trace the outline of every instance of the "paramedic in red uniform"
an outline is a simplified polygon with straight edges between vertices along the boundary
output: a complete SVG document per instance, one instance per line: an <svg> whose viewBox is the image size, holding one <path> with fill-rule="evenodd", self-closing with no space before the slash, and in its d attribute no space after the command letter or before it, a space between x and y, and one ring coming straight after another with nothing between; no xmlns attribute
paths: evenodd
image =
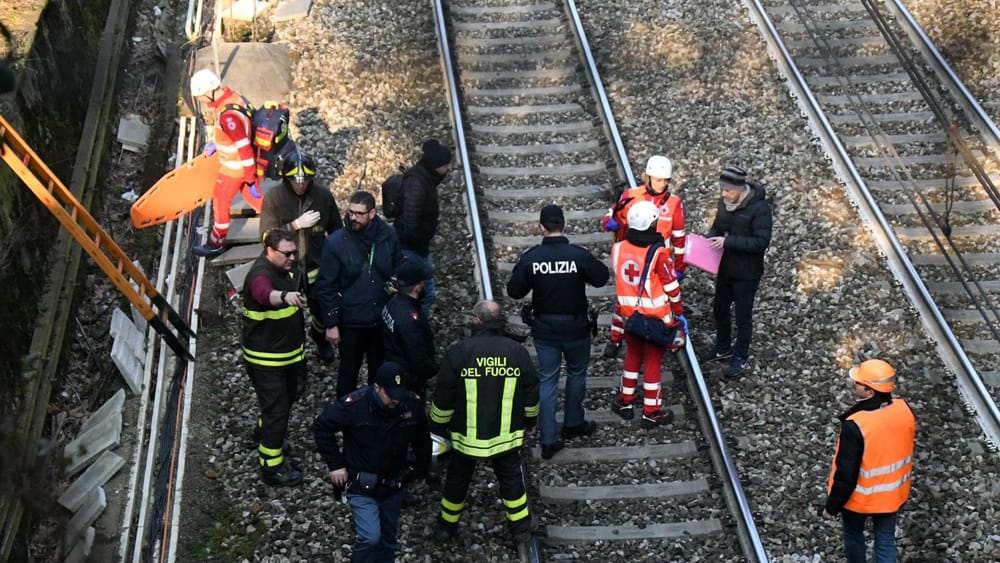
<svg viewBox="0 0 1000 563"><path fill-rule="evenodd" d="M237 193L242 192L245 201L259 214L262 204L262 195L256 180L256 164L251 143L252 133L249 104L245 98L222 84L218 76L210 70L204 69L195 73L190 80L190 90L193 98L212 109L215 117L214 132L214 141L205 147L206 154L218 153L220 165L212 200L213 216L213 226L206 244L193 247L193 251L196 256L215 257L226 251L225 241L230 228L230 207Z"/></svg>
<svg viewBox="0 0 1000 563"><path fill-rule="evenodd" d="M881 359L870 359L849 371L854 393L861 400L839 417L842 424L828 485L828 497L822 515L829 519L842 518L844 551L848 563L862 563L867 562L864 529L867 519L873 520L875 563L896 563L895 532L898 511L908 498L912 479L912 461L915 439L915 418L907 403L891 396L896 380L895 368Z"/></svg>
<svg viewBox="0 0 1000 563"><path fill-rule="evenodd" d="M684 257L687 245L683 204L679 196L668 191L672 172L672 163L668 157L655 155L648 159L643 178L643 184L623 192L618 202L609 209L602 221L602 228L613 233L616 242L624 240L629 227L628 212L632 205L641 201L651 202L659 208L659 214L656 231L662 236L668 255L672 257L675 276L680 282L684 278L685 264ZM624 321L617 306L613 309L610 340L604 351L605 356L614 357L618 354L622 340Z"/></svg>

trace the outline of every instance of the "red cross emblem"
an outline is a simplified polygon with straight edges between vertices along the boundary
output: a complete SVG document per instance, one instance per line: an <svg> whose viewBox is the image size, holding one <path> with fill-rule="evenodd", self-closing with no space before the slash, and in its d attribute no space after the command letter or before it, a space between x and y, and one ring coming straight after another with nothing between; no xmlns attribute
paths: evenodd
<svg viewBox="0 0 1000 563"><path fill-rule="evenodd" d="M626 260L621 269L621 277L629 286L638 286L638 285L642 270L637 262L633 260Z"/></svg>

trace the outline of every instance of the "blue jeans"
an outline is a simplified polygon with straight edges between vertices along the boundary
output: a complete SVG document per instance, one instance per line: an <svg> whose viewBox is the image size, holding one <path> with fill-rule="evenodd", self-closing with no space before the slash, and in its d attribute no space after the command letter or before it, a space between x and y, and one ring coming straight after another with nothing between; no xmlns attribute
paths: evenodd
<svg viewBox="0 0 1000 563"><path fill-rule="evenodd" d="M735 322L737 330L734 354L743 358L748 358L753 328L753 307L755 296L760 284L760 279L750 280L736 280L719 277L716 280L713 304L713 310L716 332L716 345L719 350L729 350L732 345L732 313L735 312Z"/></svg>
<svg viewBox="0 0 1000 563"><path fill-rule="evenodd" d="M843 540L846 559L848 563L867 563L864 530L865 522L870 517L873 522L874 531L875 563L895 563L897 559L894 536L897 517L897 513L873 514L864 514L843 510L842 514L843 528Z"/></svg>
<svg viewBox="0 0 1000 563"><path fill-rule="evenodd" d="M421 313L425 319L430 319L431 308L436 300L436 286L433 277L426 281L423 294L420 299ZM434 268L434 264L430 255L422 256L411 250L402 250L402 256L404 260L410 260L419 261L425 264L433 274Z"/></svg>
<svg viewBox="0 0 1000 563"><path fill-rule="evenodd" d="M556 407L558 400L558 385L563 357L565 357L567 366L567 379L565 391L564 427L575 427L584 424L584 409L582 404L586 390L586 379L590 356L591 340L589 336L584 338L565 342L533 340L537 354L540 374L540 402L539 425L541 433L541 442L544 446L558 441L556 414Z"/></svg>
<svg viewBox="0 0 1000 563"><path fill-rule="evenodd" d="M352 510L356 529L356 537L351 558L351 563L392 563L395 559L398 527L404 492L400 490L385 498L380 499L370 496L350 493L346 494Z"/></svg>

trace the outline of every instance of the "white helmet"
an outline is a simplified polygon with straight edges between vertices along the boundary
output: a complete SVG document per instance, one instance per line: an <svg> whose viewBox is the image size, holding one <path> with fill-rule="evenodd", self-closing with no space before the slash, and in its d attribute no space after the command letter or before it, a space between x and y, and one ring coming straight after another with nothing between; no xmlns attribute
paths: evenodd
<svg viewBox="0 0 1000 563"><path fill-rule="evenodd" d="M212 71L207 69L202 69L193 74L190 79L190 89L192 96L196 97L205 95L215 90L221 86L220 78Z"/></svg>
<svg viewBox="0 0 1000 563"><path fill-rule="evenodd" d="M653 155L647 162L645 173L650 177L671 179L672 171L672 163L668 157L657 155Z"/></svg>
<svg viewBox="0 0 1000 563"><path fill-rule="evenodd" d="M631 206L628 211L627 218L629 228L639 231L644 231L650 228L657 220L659 216L659 210L657 206L649 201L639 201Z"/></svg>

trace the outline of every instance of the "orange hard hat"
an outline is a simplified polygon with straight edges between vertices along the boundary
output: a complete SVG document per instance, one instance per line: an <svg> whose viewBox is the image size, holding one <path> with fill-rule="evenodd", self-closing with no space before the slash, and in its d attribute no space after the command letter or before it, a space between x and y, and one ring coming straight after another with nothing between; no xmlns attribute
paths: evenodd
<svg viewBox="0 0 1000 563"><path fill-rule="evenodd" d="M850 369L849 372L851 379L876 391L886 393L892 392L895 386L896 378L896 374L895 370L888 362L878 359L871 359L865 361L858 366Z"/></svg>

